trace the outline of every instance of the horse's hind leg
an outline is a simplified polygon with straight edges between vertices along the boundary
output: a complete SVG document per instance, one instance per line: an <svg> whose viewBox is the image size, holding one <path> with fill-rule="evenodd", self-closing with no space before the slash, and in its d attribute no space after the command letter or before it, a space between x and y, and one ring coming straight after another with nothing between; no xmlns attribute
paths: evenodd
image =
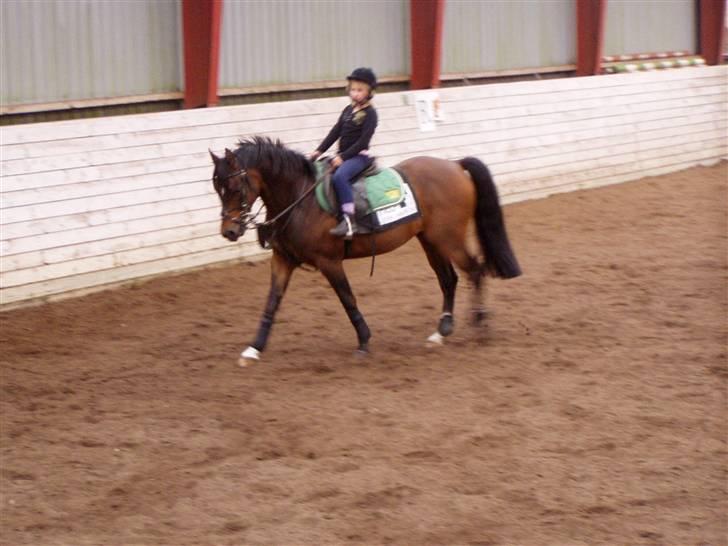
<svg viewBox="0 0 728 546"><path fill-rule="evenodd" d="M368 353L368 342L371 336L370 331L363 316L357 306L355 296L354 296L342 265L341 261L326 260L319 262L318 267L327 279L338 296L350 320L356 331L359 345L358 352L363 353Z"/></svg>
<svg viewBox="0 0 728 546"><path fill-rule="evenodd" d="M486 318L487 312L483 302L483 288L484 282L482 266L477 259L473 256L463 247L457 250L452 253L452 258L458 267L467 274L473 288L471 300L471 316L473 324L478 325Z"/></svg>
<svg viewBox="0 0 728 546"><path fill-rule="evenodd" d="M455 294L458 277L450 261L441 254L434 245L427 240L421 233L418 238L426 254L429 263L436 274L443 294L443 301L442 312L436 333L429 337L429 342L442 343L442 337L446 337L452 333L454 326L453 311Z"/></svg>

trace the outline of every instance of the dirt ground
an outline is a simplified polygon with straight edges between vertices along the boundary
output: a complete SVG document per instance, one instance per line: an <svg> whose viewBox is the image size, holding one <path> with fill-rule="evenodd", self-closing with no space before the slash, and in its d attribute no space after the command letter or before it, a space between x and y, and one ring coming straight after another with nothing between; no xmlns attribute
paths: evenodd
<svg viewBox="0 0 728 546"><path fill-rule="evenodd" d="M371 358L354 357L355 335L332 291L318 273L296 272L262 362L245 370L236 366L237 356L254 334L268 287L268 262L214 268L46 305L1 313L0 543L7 545L234 545L577 545L614 544L725 545L728 534L726 364L728 167L725 163L620 185L506 206L508 229L525 274L512 281L489 280L489 328L477 330L466 323L469 291L462 280L456 306L456 332L441 349L428 349L423 341L435 330L441 301L436 280L416 242L378 260L373 280L366 259L348 264L350 279L373 332Z"/></svg>

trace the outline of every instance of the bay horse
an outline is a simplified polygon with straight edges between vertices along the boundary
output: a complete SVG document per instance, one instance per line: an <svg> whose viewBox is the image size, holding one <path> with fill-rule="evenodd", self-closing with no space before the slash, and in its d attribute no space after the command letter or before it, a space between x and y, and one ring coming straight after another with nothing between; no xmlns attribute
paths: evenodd
<svg viewBox="0 0 728 546"><path fill-rule="evenodd" d="M250 227L259 226L259 238L265 229L272 252L270 290L255 339L241 354L239 362L242 366L259 359L266 346L275 315L294 270L304 264L314 267L324 275L338 296L358 336L358 352L367 353L371 333L358 307L342 265L344 259L366 257L391 251L417 237L438 280L443 296L443 303L437 331L428 339L437 344L454 331L453 311L457 277L453 263L468 276L473 285L473 318L476 323L485 318L482 303L482 281L486 274L506 279L520 276L521 270L508 239L496 187L487 166L474 156L455 161L427 157L418 157L406 160L394 166L410 184L421 212L420 218L375 234L357 235L348 243L329 234L337 219L322 210L312 193L317 180L315 165L302 154L266 137L256 136L240 141L234 152L227 148L222 158L209 151L214 164L213 185L222 205L220 234L233 243ZM474 253L466 248L468 225L473 219L482 252ZM266 212L266 222L257 225L252 208L258 196L263 200Z"/></svg>

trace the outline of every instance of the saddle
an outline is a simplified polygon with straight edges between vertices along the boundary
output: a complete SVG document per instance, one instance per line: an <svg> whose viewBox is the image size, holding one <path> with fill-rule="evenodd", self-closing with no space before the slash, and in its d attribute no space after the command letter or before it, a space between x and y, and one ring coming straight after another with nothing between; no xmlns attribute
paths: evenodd
<svg viewBox="0 0 728 546"><path fill-rule="evenodd" d="M355 220L357 224L357 232L363 234L381 231L385 228L377 216L378 211L402 204L405 197L404 179L400 172L392 168L381 169L373 164L356 178L352 186L355 208ZM321 179L316 189L316 196L320 207L333 216L337 216L340 208L332 182L330 173L325 173L329 168L330 160L322 160L314 163L317 171L317 179Z"/></svg>

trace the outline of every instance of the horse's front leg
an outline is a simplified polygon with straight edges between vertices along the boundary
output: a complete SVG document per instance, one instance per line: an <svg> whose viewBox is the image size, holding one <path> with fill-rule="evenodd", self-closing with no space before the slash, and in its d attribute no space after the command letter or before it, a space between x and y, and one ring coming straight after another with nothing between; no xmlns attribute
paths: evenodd
<svg viewBox="0 0 728 546"><path fill-rule="evenodd" d="M295 266L290 261L280 254L274 251L271 262L271 284L266 306L261 319L256 337L252 344L242 352L239 361L240 366L245 366L251 361L259 360L261 352L265 349L275 315L286 290Z"/></svg>
<svg viewBox="0 0 728 546"><path fill-rule="evenodd" d="M368 342L371 336L370 330L363 316L357 306L355 297L352 291L347 278L341 261L326 261L319 263L319 268L337 294L350 320L356 331L359 345L357 351L360 353L368 353Z"/></svg>

